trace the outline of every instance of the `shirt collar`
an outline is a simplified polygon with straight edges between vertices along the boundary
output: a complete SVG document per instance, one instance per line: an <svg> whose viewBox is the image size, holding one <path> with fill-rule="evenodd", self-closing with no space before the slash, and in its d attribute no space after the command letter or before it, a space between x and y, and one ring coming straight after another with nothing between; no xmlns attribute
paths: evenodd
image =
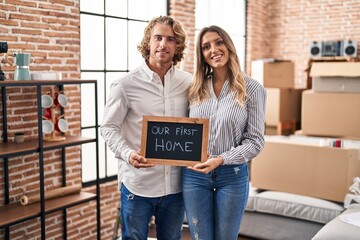
<svg viewBox="0 0 360 240"><path fill-rule="evenodd" d="M227 94L229 90L230 86L230 82L229 78L227 79L226 79L220 93L219 98L219 99L221 98L223 94ZM211 93L214 96L216 96L213 88L213 76L210 77L208 82Z"/></svg>
<svg viewBox="0 0 360 240"><path fill-rule="evenodd" d="M157 75L156 73L149 68L145 60L144 60L141 66L141 67L149 78L150 79L155 79ZM166 75L168 74L172 75L174 71L174 66L172 63L172 65L168 71L167 71Z"/></svg>

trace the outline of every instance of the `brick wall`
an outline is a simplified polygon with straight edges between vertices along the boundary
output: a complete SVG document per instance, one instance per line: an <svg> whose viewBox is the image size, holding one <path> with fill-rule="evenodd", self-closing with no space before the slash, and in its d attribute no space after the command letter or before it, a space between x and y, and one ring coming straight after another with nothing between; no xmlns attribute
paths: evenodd
<svg viewBox="0 0 360 240"><path fill-rule="evenodd" d="M31 53L31 61L30 68L31 72L46 71L55 71L61 73L63 79L80 78L80 25L79 0L50 1L34 1L0 0L0 41L8 41L9 53L20 51ZM12 142L15 131L24 131L27 141L37 139L36 91L34 87L17 88L13 87L7 89L8 140ZM10 203L18 202L23 193L30 193L38 190L39 185L38 154L32 154L9 159L9 179ZM96 202L92 201L67 209L67 239L96 239ZM102 239L109 239L112 234L112 229L116 213L116 203L118 199L116 187L116 182L101 185L102 230ZM70 104L65 108L65 118L69 123L70 135L78 135L80 131L80 86L65 86L64 90ZM60 150L44 152L45 189L50 190L62 186ZM80 146L66 148L66 163L67 185L71 185L81 183L81 173ZM36 218L10 227L10 239L40 239L40 219ZM62 226L62 212L59 211L46 216L46 239L63 239ZM0 205L4 205L4 177L3 160L0 158ZM2 68L6 75L6 79L12 79L15 66L4 66L4 54L1 54ZM0 109L0 133L2 136L2 109ZM95 193L95 187L83 190ZM0 229L0 239L4 238L4 231ZM48 88L43 88L44 93L51 90Z"/></svg>
<svg viewBox="0 0 360 240"><path fill-rule="evenodd" d="M352 39L360 41L360 31L358 27L360 23L360 1L352 0L343 1L333 0L326 1L318 0L311 1L259 0L248 0L247 37L247 72L251 71L249 64L251 60L262 58L271 58L288 59L295 62L297 80L300 84L304 82L306 77L304 72L309 58L308 51L308 42L314 40ZM31 71L54 71L61 72L63 78L80 78L80 71L79 0L64 0L60 1L48 0L36 1L0 0L0 41L8 42L10 51L20 51L32 53ZM15 131L22 130L27 132L27 138L36 138L36 125L35 102L26 100L35 98L35 90L31 88L13 89L8 91L10 121L15 123L9 125L10 142ZM11 159L10 167L11 175L11 202L18 201L23 192L36 190L39 182L37 156L31 155ZM95 202L89 202L68 209L68 239L94 239L96 234L95 210ZM187 32L189 41L186 55L181 65L186 71L193 72L194 52L194 15L195 2L191 0L170 0L170 15L176 18L182 22ZM101 184L101 231L102 239L111 239L116 216L119 197L117 189L117 181ZM65 89L70 101L70 105L66 110L66 119L71 123L72 134L77 134L80 130L80 92L77 87L72 86ZM45 167L47 171L46 178L46 186L48 190L61 185L59 158L59 151L46 152ZM40 223L38 218L11 227L11 239L39 239L40 233ZM71 185L81 182L80 152L78 147L67 148L67 167L68 181ZM63 239L62 232L62 220L61 213L56 212L46 217L47 239ZM2 160L0 160L0 205L4 205L4 185ZM12 78L14 67L5 66L4 70L7 78ZM85 191L95 192L94 186ZM0 229L0 240L4 237ZM0 114L0 130L2 120Z"/></svg>
<svg viewBox="0 0 360 240"><path fill-rule="evenodd" d="M23 52L31 53L31 72L42 71L56 71L62 73L63 78L79 78L80 74L79 58L80 48L79 0L55 1L50 0L46 1L34 1L2 0L0 3L0 40L8 42L9 48L9 52L16 52L20 50ZM3 69L7 74L7 78L11 80L15 67L4 66Z"/></svg>
<svg viewBox="0 0 360 240"><path fill-rule="evenodd" d="M247 39L247 69L250 74L250 61L262 58L273 58L290 60L295 63L295 75L296 81L299 86L303 86L306 81L306 70L308 66L309 56L309 41L357 40L360 45L360 2L355 0L334 0L324 1L320 0L308 1L301 1L293 0L289 1L281 0L276 1L268 0L248 0Z"/></svg>
<svg viewBox="0 0 360 240"><path fill-rule="evenodd" d="M187 41L188 41L185 55L183 60L180 64L184 70L192 73L194 70L194 44L195 31L194 33L195 25L195 20L194 16L195 10L195 0L172 0L169 7L170 11L169 10L169 15L175 18L180 21L183 25L187 34Z"/></svg>

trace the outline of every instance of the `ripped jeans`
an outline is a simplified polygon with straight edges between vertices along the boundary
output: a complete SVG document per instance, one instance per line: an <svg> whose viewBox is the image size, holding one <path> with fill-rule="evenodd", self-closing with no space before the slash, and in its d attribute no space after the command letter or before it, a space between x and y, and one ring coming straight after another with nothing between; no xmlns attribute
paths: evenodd
<svg viewBox="0 0 360 240"><path fill-rule="evenodd" d="M155 218L157 237L158 240L180 240L182 232L182 226L184 218L184 205L182 195L181 193L173 194L161 197L157 197L151 198L138 196L133 194L122 184L120 189L121 193L121 210L122 232L122 240L146 240L148 237L149 221L154 214Z"/></svg>
<svg viewBox="0 0 360 240"><path fill-rule="evenodd" d="M183 195L187 220L190 228L191 235L193 240L236 240L238 235L241 221L247 201L249 192L249 188L248 167L246 163L239 165L222 165L217 168L208 174L199 173L189 169L183 168L182 178L183 184Z"/></svg>

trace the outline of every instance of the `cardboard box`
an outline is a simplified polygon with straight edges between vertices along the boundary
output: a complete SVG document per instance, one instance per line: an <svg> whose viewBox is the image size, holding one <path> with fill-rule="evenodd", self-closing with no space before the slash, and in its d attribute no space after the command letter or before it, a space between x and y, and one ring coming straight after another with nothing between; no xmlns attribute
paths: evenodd
<svg viewBox="0 0 360 240"><path fill-rule="evenodd" d="M311 90L305 90L302 95L302 104L301 125L302 133L306 135L353 138L358 140L360 137L360 94L352 93L341 93L319 92L315 92Z"/></svg>
<svg viewBox="0 0 360 240"><path fill-rule="evenodd" d="M360 162L359 149L354 148L350 149L330 147L321 147L306 142L302 143L283 137L283 140L278 140L266 139L264 149L257 157L252 160L251 167L251 185L259 189L279 191L297 194L335 201L339 202L343 202L346 194L350 192L348 189L353 183L354 178L360 176Z"/></svg>
<svg viewBox="0 0 360 240"><path fill-rule="evenodd" d="M267 94L266 106L265 119L266 126L277 126L281 122L292 121L297 122L301 122L301 105L302 89L294 89L272 88L266 88Z"/></svg>
<svg viewBox="0 0 360 240"><path fill-rule="evenodd" d="M277 126L265 126L265 135L278 135L278 131Z"/></svg>
<svg viewBox="0 0 360 240"><path fill-rule="evenodd" d="M314 91L319 92L341 92L356 93L360 93L360 62L314 62L311 68L310 75L312 78L312 87Z"/></svg>
<svg viewBox="0 0 360 240"><path fill-rule="evenodd" d="M251 76L258 81L265 87L274 88L295 88L294 71L294 63L290 61L279 61L255 60L257 61L252 61L251 66Z"/></svg>

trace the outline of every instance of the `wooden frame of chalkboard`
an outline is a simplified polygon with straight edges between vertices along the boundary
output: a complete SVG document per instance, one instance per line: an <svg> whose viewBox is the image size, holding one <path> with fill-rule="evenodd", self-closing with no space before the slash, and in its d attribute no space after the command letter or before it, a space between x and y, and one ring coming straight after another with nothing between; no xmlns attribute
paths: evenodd
<svg viewBox="0 0 360 240"><path fill-rule="evenodd" d="M142 127L141 145L140 154L148 160L148 163L163 165L186 166L193 166L198 163L207 161L208 136L209 126L209 120L204 118L169 117L167 116L143 116Z"/></svg>

